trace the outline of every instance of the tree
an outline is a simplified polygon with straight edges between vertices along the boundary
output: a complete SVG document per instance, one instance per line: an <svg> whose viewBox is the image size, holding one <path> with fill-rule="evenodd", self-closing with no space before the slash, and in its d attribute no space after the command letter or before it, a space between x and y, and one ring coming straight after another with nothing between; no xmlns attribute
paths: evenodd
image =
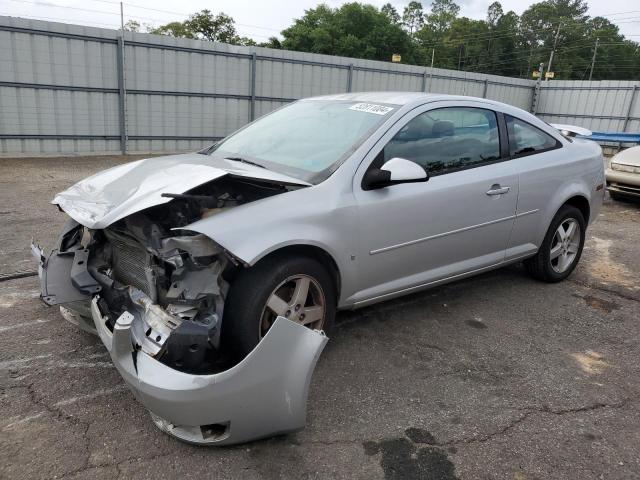
<svg viewBox="0 0 640 480"><path fill-rule="evenodd" d="M356 3L347 3L334 10L325 4L320 4L315 8L307 10L302 18L295 20L293 25L282 31L283 38L282 47L286 49L334 55L389 61L393 53L401 53L403 60L410 63L415 61L415 49L407 33L398 25L391 22L389 17L373 6Z"/></svg>
<svg viewBox="0 0 640 480"><path fill-rule="evenodd" d="M188 19L182 22L173 22L150 30L150 33L172 36L182 38L199 39L219 42L237 45L256 45L255 41L246 37L238 36L233 18L223 13L215 15L209 10L205 9L194 14L190 15Z"/></svg>
<svg viewBox="0 0 640 480"><path fill-rule="evenodd" d="M124 29L125 31L134 32L139 32L141 28L141 24L137 21L133 20L128 20L124 25Z"/></svg>
<svg viewBox="0 0 640 480"><path fill-rule="evenodd" d="M272 36L265 42L258 44L261 47L276 49L283 49L282 44L280 40L276 37Z"/></svg>
<svg viewBox="0 0 640 480"><path fill-rule="evenodd" d="M487 12L487 20L486 20L488 24L491 28L495 28L498 21L503 15L503 9L501 3L497 1L489 5Z"/></svg>
<svg viewBox="0 0 640 480"><path fill-rule="evenodd" d="M443 33L449 28L458 15L460 8L453 0L434 0L432 4L430 13L425 16L425 25L437 33Z"/></svg>
<svg viewBox="0 0 640 480"><path fill-rule="evenodd" d="M381 11L389 20L393 24L400 24L401 19L399 14L396 8L390 3L386 3L381 7Z"/></svg>
<svg viewBox="0 0 640 480"><path fill-rule="evenodd" d="M185 23L186 28L195 34L196 38L198 38L226 43L234 43L237 37L234 21L231 17L223 13L215 15L210 11L206 9L195 14L191 15Z"/></svg>
<svg viewBox="0 0 640 480"><path fill-rule="evenodd" d="M490 4L484 21L459 16L460 7L452 0L434 0L426 16L419 1L411 1L400 16L393 4L387 3L380 8L360 3L347 3L335 9L323 3L309 10L282 32L282 40L274 36L259 46L388 61L393 53L401 53L403 62L424 65L430 65L432 49L435 50L435 66L528 78L541 61L547 64L559 26L560 30L554 56L553 69L557 79L588 79L595 47L598 41L592 79L640 80L640 44L624 38L615 24L603 17L589 17L586 0L546 0L530 5L520 17L512 11L505 12L498 0ZM151 30L151 32L179 37L218 41L239 45L256 45L253 40L238 35L232 18L222 13L216 15L204 9L182 22L173 22ZM124 28L131 31L140 31L140 23L129 21Z"/></svg>
<svg viewBox="0 0 640 480"><path fill-rule="evenodd" d="M404 9L402 17L402 21L405 26L409 31L409 34L413 36L414 32L415 32L423 25L424 21L424 16L423 7L421 3L416 1L411 1Z"/></svg>
<svg viewBox="0 0 640 480"><path fill-rule="evenodd" d="M587 5L584 0L547 0L530 6L522 13L520 28L533 54L533 66L543 62L548 63L550 53L556 43L555 37L559 27L556 53L555 51L553 69L556 74L556 78L574 78L579 77L589 63L591 56L588 49L588 45L583 44L587 28ZM585 51L580 52L580 49L570 51L565 48L582 45L587 47Z"/></svg>
<svg viewBox="0 0 640 480"><path fill-rule="evenodd" d="M195 33L190 30L186 24L186 22L171 22L156 28L151 28L148 32L154 34L171 36L179 38L187 38L192 39L196 38Z"/></svg>

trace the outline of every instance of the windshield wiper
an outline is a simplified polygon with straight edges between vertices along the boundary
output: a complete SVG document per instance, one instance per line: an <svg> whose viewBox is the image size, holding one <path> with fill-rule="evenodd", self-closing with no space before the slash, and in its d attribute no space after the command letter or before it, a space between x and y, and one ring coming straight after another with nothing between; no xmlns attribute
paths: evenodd
<svg viewBox="0 0 640 480"><path fill-rule="evenodd" d="M242 158L243 157L241 157L234 156L230 157L223 157L227 160L236 161L247 164L259 167L265 169L266 169L266 167L258 163Z"/></svg>

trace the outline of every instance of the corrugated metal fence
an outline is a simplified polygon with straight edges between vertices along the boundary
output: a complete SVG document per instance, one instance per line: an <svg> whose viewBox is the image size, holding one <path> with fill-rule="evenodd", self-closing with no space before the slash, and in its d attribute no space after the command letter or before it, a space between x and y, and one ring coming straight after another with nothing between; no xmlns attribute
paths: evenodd
<svg viewBox="0 0 640 480"><path fill-rule="evenodd" d="M469 95L494 99L531 110L535 89L535 81L497 76L306 53L247 47L126 32L123 39L119 31L6 17L0 17L0 154L5 156L68 153L139 152L169 152L198 149L238 128L253 119L297 98L337 92L384 90L421 91ZM612 101L594 86L605 82L590 82L591 90L578 90L596 98L592 106L582 101L559 102L567 94L558 89L580 82L552 82L542 86L536 107L543 118L592 127L589 122L604 118L603 111L620 122L617 127L637 127L638 107L627 109L628 97L637 91L631 82L618 82L620 88L603 90L618 100Z"/></svg>
<svg viewBox="0 0 640 480"><path fill-rule="evenodd" d="M638 92L640 88L640 82L624 81L570 81L560 80L543 83L540 99L536 113L548 122L578 125L596 131L621 132L640 132L640 103Z"/></svg>

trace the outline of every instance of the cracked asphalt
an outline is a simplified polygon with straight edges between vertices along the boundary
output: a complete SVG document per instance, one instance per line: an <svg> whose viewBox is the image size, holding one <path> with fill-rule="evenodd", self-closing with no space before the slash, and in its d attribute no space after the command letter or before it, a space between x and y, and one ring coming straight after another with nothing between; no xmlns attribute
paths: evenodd
<svg viewBox="0 0 640 480"><path fill-rule="evenodd" d="M30 277L0 282L0 479L68 478L286 478L563 479L640 479L640 204L613 202L608 198L598 221L591 227L581 263L569 280L555 286L535 282L517 265L354 312L343 312L314 373L309 399L307 428L298 433L229 448L206 448L184 445L160 432L121 381L99 339L79 331L38 300L38 279ZM49 202L54 194L80 178L125 159L100 157L0 160L0 274L34 269L27 245L32 237L51 247L65 218Z"/></svg>

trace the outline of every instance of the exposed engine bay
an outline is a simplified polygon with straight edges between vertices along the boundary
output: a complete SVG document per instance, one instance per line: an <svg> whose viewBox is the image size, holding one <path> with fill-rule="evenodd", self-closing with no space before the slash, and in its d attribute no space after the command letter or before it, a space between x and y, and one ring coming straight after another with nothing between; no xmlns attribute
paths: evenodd
<svg viewBox="0 0 640 480"><path fill-rule="evenodd" d="M202 445L230 445L304 428L310 379L319 356L328 340L323 331L309 328L279 314L253 348L242 348L242 318L235 301L237 294L254 294L250 284L241 288L242 280L259 268L234 241L221 240L229 251L215 241L238 226L238 216L269 202L281 202L279 195L310 187L311 183L261 167L247 160L192 153L132 161L92 175L57 194L52 202L70 218L49 255L32 242L31 248L38 265L42 300L49 305L59 305L62 316L76 326L99 337L119 373L138 401L150 412L157 428L181 440ZM237 239L252 242L261 234L251 221L239 223L247 229ZM269 219L269 207L260 219Z"/></svg>
<svg viewBox="0 0 640 480"><path fill-rule="evenodd" d="M135 347L170 367L186 373L215 373L229 367L234 357L221 343L225 299L236 268L243 268L233 256L203 234L180 229L200 219L215 215L225 210L299 187L243 178L226 176L182 194L166 192L161 196L172 198L171 202L154 206L123 218L103 229L88 229L71 220L60 239L58 248L47 261L65 261L70 264L71 284L88 298L99 293L98 306L111 331L120 315L128 311L137 317L131 328ZM49 304L63 303L64 297L54 291L47 291L42 298ZM73 310L74 303L68 305Z"/></svg>

